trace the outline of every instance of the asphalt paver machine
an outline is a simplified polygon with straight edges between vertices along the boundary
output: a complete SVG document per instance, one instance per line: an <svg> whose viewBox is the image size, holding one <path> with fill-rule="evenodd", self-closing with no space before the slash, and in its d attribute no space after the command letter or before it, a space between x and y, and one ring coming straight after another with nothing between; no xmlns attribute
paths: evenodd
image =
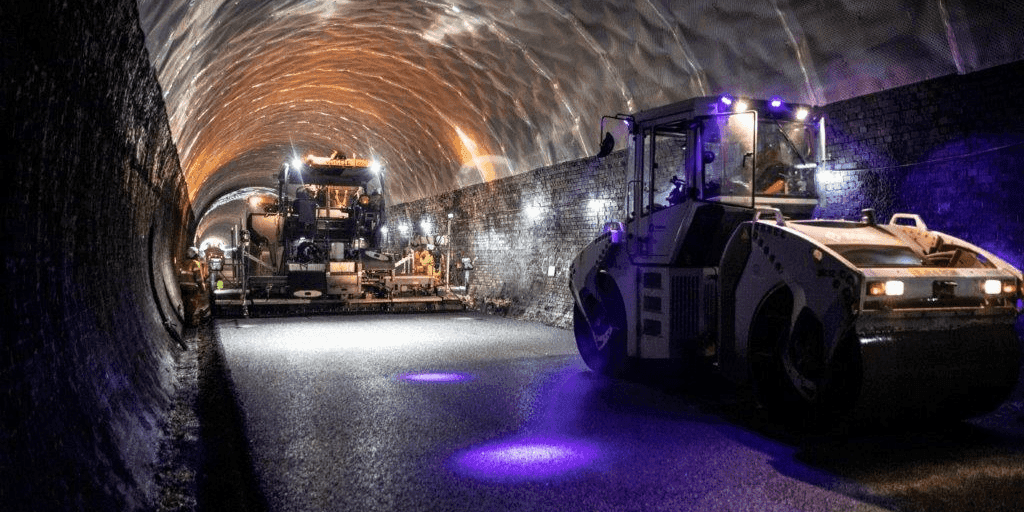
<svg viewBox="0 0 1024 512"><path fill-rule="evenodd" d="M225 277L214 292L214 303L218 314L267 314L282 315L318 312L375 311L431 311L463 309L462 301L442 284L446 265L417 266L418 253L409 248L399 254L382 251L385 208L380 171L367 159L349 158L336 152L329 157L312 156L285 166L279 175L277 198L255 198L248 205L244 226L238 226L235 256L221 271Z"/></svg>

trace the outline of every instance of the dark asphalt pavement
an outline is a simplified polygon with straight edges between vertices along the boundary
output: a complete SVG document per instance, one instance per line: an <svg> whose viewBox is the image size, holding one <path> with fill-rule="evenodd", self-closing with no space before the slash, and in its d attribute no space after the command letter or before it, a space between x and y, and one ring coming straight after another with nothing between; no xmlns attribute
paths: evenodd
<svg viewBox="0 0 1024 512"><path fill-rule="evenodd" d="M218 320L216 328L241 409L256 477L270 510L658 510L731 511L1020 510L1024 503L1024 416L1020 388L1003 408L981 419L925 431L847 435L793 436L751 420L749 410L717 395L603 378L591 374L577 356L571 332L537 324L475 314L436 314Z"/></svg>

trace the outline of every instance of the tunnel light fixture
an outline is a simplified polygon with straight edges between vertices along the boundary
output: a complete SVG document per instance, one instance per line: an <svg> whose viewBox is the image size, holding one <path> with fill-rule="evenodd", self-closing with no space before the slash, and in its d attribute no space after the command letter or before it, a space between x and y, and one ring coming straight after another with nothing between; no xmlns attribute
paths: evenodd
<svg viewBox="0 0 1024 512"><path fill-rule="evenodd" d="M839 172L818 167L816 175L816 180L819 185L829 184L842 182L843 178L842 174Z"/></svg>
<svg viewBox="0 0 1024 512"><path fill-rule="evenodd" d="M378 174L382 171L382 165L377 161L375 160L371 162L370 166L369 166L371 171Z"/></svg>
<svg viewBox="0 0 1024 512"><path fill-rule="evenodd" d="M723 95L720 99L721 103L722 103L727 106L731 106L733 103L733 98L727 95Z"/></svg>
<svg viewBox="0 0 1024 512"><path fill-rule="evenodd" d="M291 162L291 167L296 170L298 170L302 167L303 163L302 160L298 157L294 157Z"/></svg>
<svg viewBox="0 0 1024 512"><path fill-rule="evenodd" d="M809 113L808 109L804 108L800 108L796 111L795 115L796 119L802 121L806 119L809 114Z"/></svg>
<svg viewBox="0 0 1024 512"><path fill-rule="evenodd" d="M743 112L749 109L749 104L746 100L738 99L733 103L733 110L736 112Z"/></svg>
<svg viewBox="0 0 1024 512"><path fill-rule="evenodd" d="M781 99L777 97L773 97L770 101L770 106L773 108L777 109L781 107L782 107L783 103Z"/></svg>
<svg viewBox="0 0 1024 512"><path fill-rule="evenodd" d="M536 205L531 205L526 207L524 211L528 219L533 220L538 220L543 214L543 207Z"/></svg>
<svg viewBox="0 0 1024 512"><path fill-rule="evenodd" d="M612 205L612 201L607 199L593 198L588 201L587 208L591 214L597 214L604 210Z"/></svg>
<svg viewBox="0 0 1024 512"><path fill-rule="evenodd" d="M407 235L409 233L410 227L408 224L403 223L398 226L398 228L399 232L403 235Z"/></svg>

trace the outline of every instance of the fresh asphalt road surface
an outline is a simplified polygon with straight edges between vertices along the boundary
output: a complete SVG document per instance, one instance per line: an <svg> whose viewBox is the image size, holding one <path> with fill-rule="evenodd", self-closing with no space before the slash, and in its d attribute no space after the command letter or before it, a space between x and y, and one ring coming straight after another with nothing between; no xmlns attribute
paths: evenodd
<svg viewBox="0 0 1024 512"><path fill-rule="evenodd" d="M1024 419L1020 388L1001 410L980 419L925 431L806 437L787 435L750 419L745 407L716 395L673 387L606 379L590 373L578 357L570 331L492 316L460 314L347 316L219 320L216 329L242 412L256 478L271 511L319 510L656 510L733 511L1020 510L1024 505Z"/></svg>

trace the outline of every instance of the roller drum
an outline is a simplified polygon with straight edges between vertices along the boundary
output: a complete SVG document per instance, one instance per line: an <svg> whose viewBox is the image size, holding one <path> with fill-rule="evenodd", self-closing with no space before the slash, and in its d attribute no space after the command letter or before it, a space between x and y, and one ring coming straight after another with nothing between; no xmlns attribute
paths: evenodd
<svg viewBox="0 0 1024 512"><path fill-rule="evenodd" d="M861 374L860 390L852 414L858 419L877 420L962 419L990 411L1006 399L1017 383L1020 366L1021 351L1018 337L1012 324L967 327L940 331L915 331L883 332L859 335Z"/></svg>

